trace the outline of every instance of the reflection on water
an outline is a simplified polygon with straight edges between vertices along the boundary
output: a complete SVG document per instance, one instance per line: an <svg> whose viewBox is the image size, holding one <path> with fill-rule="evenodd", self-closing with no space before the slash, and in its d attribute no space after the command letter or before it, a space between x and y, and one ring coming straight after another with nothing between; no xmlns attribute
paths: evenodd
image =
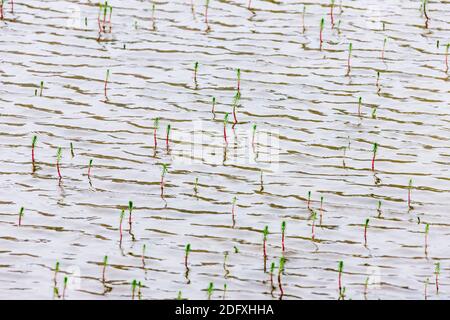
<svg viewBox="0 0 450 320"><path fill-rule="evenodd" d="M249 11L246 1L210 1L207 20L203 1L182 1L108 1L115 10L100 25L108 26L99 34L97 1L53 1L15 1L14 14L6 4L0 24L0 184L0 298L117 299L145 298L232 299L339 299L338 276L346 299L448 298L449 213L449 82L446 64L446 45L450 38L448 7L441 1L430 2L425 12L418 1L337 1L332 11L327 0L306 2L254 0ZM281 266L283 220L285 224L285 266ZM37 136L34 166L31 159L33 136ZM263 229L268 226L266 254L263 249ZM155 119L159 117L156 148L153 134ZM62 178L58 181L57 148L62 150L59 166ZM185 247L189 243L192 249L185 265ZM319 39L323 17L322 46ZM337 263L344 261L341 275Z"/></svg>

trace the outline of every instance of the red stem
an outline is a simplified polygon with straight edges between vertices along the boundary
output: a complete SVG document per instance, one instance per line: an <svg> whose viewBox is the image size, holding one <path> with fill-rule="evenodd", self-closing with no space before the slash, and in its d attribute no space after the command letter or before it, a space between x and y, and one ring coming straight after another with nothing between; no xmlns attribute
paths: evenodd
<svg viewBox="0 0 450 320"><path fill-rule="evenodd" d="M120 225L120 229L119 227L120 233L120 243L122 243L122 235L123 237L122 232L122 220L121 218Z"/></svg>
<svg viewBox="0 0 450 320"><path fill-rule="evenodd" d="M157 135L155 134L157 134L156 130L157 130L155 127L154 132L154 145L156 149L157 145Z"/></svg>
<svg viewBox="0 0 450 320"><path fill-rule="evenodd" d="M59 162L57 162L57 171L59 179L63 179L62 178L60 170Z"/></svg>
<svg viewBox="0 0 450 320"><path fill-rule="evenodd" d="M366 225L364 230L364 234L365 246L367 246L367 225Z"/></svg>
<svg viewBox="0 0 450 320"><path fill-rule="evenodd" d="M167 132L166 139L166 148L169 149L169 132Z"/></svg>
<svg viewBox="0 0 450 320"><path fill-rule="evenodd" d="M11 13L14 13L14 2L15 1L11 0Z"/></svg>
<svg viewBox="0 0 450 320"><path fill-rule="evenodd" d="M282 250L284 253L285 249L285 235L283 231L282 236Z"/></svg>
<svg viewBox="0 0 450 320"><path fill-rule="evenodd" d="M332 26L334 26L334 22L333 9L334 6L332 5L330 9L331 21Z"/></svg>
<svg viewBox="0 0 450 320"><path fill-rule="evenodd" d="M374 152L372 160L372 171L376 170L375 169L375 158L376 154Z"/></svg>
<svg viewBox="0 0 450 320"><path fill-rule="evenodd" d="M284 293L282 286L281 279L281 271L278 275L278 280L280 292L280 300L283 297Z"/></svg>
<svg viewBox="0 0 450 320"><path fill-rule="evenodd" d="M233 108L233 112L234 122L233 126L237 124L238 123L236 113L236 109L235 111L236 107L235 105Z"/></svg>
<svg viewBox="0 0 450 320"><path fill-rule="evenodd" d="M438 277L438 273L436 273L436 291L439 292L439 286Z"/></svg>
<svg viewBox="0 0 450 320"><path fill-rule="evenodd" d="M228 144L226 130L226 126L224 126L224 132L223 130L224 136L224 137L226 144Z"/></svg>
<svg viewBox="0 0 450 320"><path fill-rule="evenodd" d="M342 290L341 279L341 274L342 276L341 272L339 272L338 281L339 292L340 294Z"/></svg>
<svg viewBox="0 0 450 320"><path fill-rule="evenodd" d="M90 178L91 167L89 165L88 170L88 178Z"/></svg>
<svg viewBox="0 0 450 320"><path fill-rule="evenodd" d="M35 159L34 150L34 146L32 146L32 161L34 167Z"/></svg>

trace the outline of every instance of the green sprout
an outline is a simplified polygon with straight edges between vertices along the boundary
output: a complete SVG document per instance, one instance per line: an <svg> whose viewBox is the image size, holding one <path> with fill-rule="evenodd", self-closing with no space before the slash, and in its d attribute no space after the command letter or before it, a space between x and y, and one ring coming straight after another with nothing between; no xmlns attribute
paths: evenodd
<svg viewBox="0 0 450 320"><path fill-rule="evenodd" d="M210 281L208 288L207 287L208 300L210 300L213 293L214 287L213 283L211 282Z"/></svg>
<svg viewBox="0 0 450 320"><path fill-rule="evenodd" d="M72 158L75 156L74 151L73 143L71 141L70 144L70 149Z"/></svg>

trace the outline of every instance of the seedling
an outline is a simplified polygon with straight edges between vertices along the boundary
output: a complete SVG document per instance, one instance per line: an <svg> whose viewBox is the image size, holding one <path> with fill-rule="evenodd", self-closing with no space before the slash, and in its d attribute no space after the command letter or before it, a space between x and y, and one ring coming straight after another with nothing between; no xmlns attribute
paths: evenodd
<svg viewBox="0 0 450 320"><path fill-rule="evenodd" d="M106 75L104 83L104 96L106 100L108 100L107 93L107 87L109 79L110 74L110 70L108 68L106 74Z"/></svg>
<svg viewBox="0 0 450 320"><path fill-rule="evenodd" d="M234 119L233 128L238 122L237 118L236 109L239 103L241 95L239 91L237 91L234 97L233 102L233 115Z"/></svg>
<svg viewBox="0 0 450 320"><path fill-rule="evenodd" d="M211 296L212 296L214 290L214 286L212 282L210 282L208 288L207 287L208 300L211 300Z"/></svg>
<svg viewBox="0 0 450 320"><path fill-rule="evenodd" d="M143 267L145 270L145 265L146 249L146 244L143 244L142 249L142 255L141 259L142 261Z"/></svg>
<svg viewBox="0 0 450 320"><path fill-rule="evenodd" d="M427 223L425 226L425 253L427 253L428 243L429 228L429 224Z"/></svg>
<svg viewBox="0 0 450 320"><path fill-rule="evenodd" d="M19 213L18 227L19 226L21 226L22 216L23 218L24 212L24 207L21 207Z"/></svg>
<svg viewBox="0 0 450 320"><path fill-rule="evenodd" d="M378 202L377 209L378 214L378 218L380 218L382 213L381 208L382 203L380 199Z"/></svg>
<svg viewBox="0 0 450 320"><path fill-rule="evenodd" d="M323 33L325 21L324 18L322 18L320 24L320 50L322 50L323 40Z"/></svg>
<svg viewBox="0 0 450 320"><path fill-rule="evenodd" d="M241 251L239 251L238 247L234 246L233 247L235 255L236 254L237 254Z"/></svg>
<svg viewBox="0 0 450 320"><path fill-rule="evenodd" d="M369 219L367 218L365 222L364 231L364 246L367 247L367 234L369 223Z"/></svg>
<svg viewBox="0 0 450 320"><path fill-rule="evenodd" d="M88 179L90 179L91 175L91 170L93 162L93 159L90 159L88 166L88 174L87 172L88 176Z"/></svg>
<svg viewBox="0 0 450 320"><path fill-rule="evenodd" d="M141 300L142 298L141 290L142 288L142 284L140 280L138 283L138 300Z"/></svg>
<svg viewBox="0 0 450 320"><path fill-rule="evenodd" d="M281 257L279 261L278 276L278 281L280 292L280 300L281 300L284 294L283 288L282 287L281 276L284 271L285 262L285 258L283 257Z"/></svg>
<svg viewBox="0 0 450 320"><path fill-rule="evenodd" d="M108 257L109 256L105 255L103 260L103 264L102 279L103 284L105 281L105 274L108 261Z"/></svg>
<svg viewBox="0 0 450 320"><path fill-rule="evenodd" d="M154 146L156 150L157 144L157 131L159 127L159 119L157 116L154 120Z"/></svg>
<svg viewBox="0 0 450 320"><path fill-rule="evenodd" d="M226 113L224 119L224 127L223 134L226 146L227 144L228 146L227 135L226 129L227 125L229 116L229 113Z"/></svg>
<svg viewBox="0 0 450 320"><path fill-rule="evenodd" d="M132 300L136 299L135 298L135 294L137 285L137 282L135 278L132 282Z"/></svg>
<svg viewBox="0 0 450 320"><path fill-rule="evenodd" d="M237 72L237 92L241 93L240 92L240 88L241 76L241 71L238 67Z"/></svg>
<svg viewBox="0 0 450 320"><path fill-rule="evenodd" d="M37 140L37 136L33 136L32 141L32 148L31 152L32 162L32 171L35 172L35 149Z"/></svg>
<svg viewBox="0 0 450 320"><path fill-rule="evenodd" d="M74 151L73 143L71 141L70 146L70 150L72 158L75 156Z"/></svg>
<svg viewBox="0 0 450 320"><path fill-rule="evenodd" d="M198 190L198 178L195 179L194 187L194 191L197 196Z"/></svg>
<svg viewBox="0 0 450 320"><path fill-rule="evenodd" d="M224 286L223 295L223 300L225 300L225 298L227 290L227 285L225 282Z"/></svg>
<svg viewBox="0 0 450 320"><path fill-rule="evenodd" d="M194 83L196 89L198 85L197 76L198 72L199 62L195 62L194 67Z"/></svg>
<svg viewBox="0 0 450 320"><path fill-rule="evenodd" d="M62 176L60 170L60 163L62 154L62 150L61 147L58 147L57 152L57 163L56 161L57 171L59 179L60 181L62 178Z"/></svg>
<svg viewBox="0 0 450 320"><path fill-rule="evenodd" d="M266 272L266 268L267 252L266 243L267 245L267 237L269 233L268 225L267 227L266 225L263 231L263 249L264 267L264 272Z"/></svg>
<svg viewBox="0 0 450 320"><path fill-rule="evenodd" d="M235 197L233 197L232 204L232 216L233 228L235 225L235 210L237 198Z"/></svg>
<svg viewBox="0 0 450 320"><path fill-rule="evenodd" d="M378 144L376 143L374 143L373 146L373 150L372 165L372 171L375 171L375 161L378 148Z"/></svg>
<svg viewBox="0 0 450 320"><path fill-rule="evenodd" d="M131 202L130 200L128 204L129 216L129 223L131 229L132 219L132 212L134 208L132 200Z"/></svg>
<svg viewBox="0 0 450 320"><path fill-rule="evenodd" d="M424 288L424 298L426 301L428 297L427 290L429 282L429 278L427 277L425 281Z"/></svg>
<svg viewBox="0 0 450 320"><path fill-rule="evenodd" d="M256 124L253 124L252 131L252 143L253 147L255 143L255 138L257 126Z"/></svg>
<svg viewBox="0 0 450 320"><path fill-rule="evenodd" d="M411 179L409 180L408 189L408 208L411 209L412 209L411 202L411 198L412 188L413 180Z"/></svg>
<svg viewBox="0 0 450 320"><path fill-rule="evenodd" d="M122 243L123 231L122 224L125 213L125 211L123 208L120 215L120 223L119 227L120 235L120 244Z"/></svg>
<svg viewBox="0 0 450 320"><path fill-rule="evenodd" d="M376 119L377 117L376 112L377 114L377 108L375 105L372 110L372 111L371 115L372 119Z"/></svg>
<svg viewBox="0 0 450 320"><path fill-rule="evenodd" d="M302 25L303 33L307 32L306 31L305 20L306 9L306 5L303 6L302 19Z"/></svg>
<svg viewBox="0 0 450 320"><path fill-rule="evenodd" d="M338 266L338 281L339 297L341 298L343 295L342 278L343 269L344 265L343 261L339 261Z"/></svg>
<svg viewBox="0 0 450 320"><path fill-rule="evenodd" d="M171 129L171 125L169 124L167 125L166 134L166 147L168 151L169 149L169 138Z"/></svg>
<svg viewBox="0 0 450 320"><path fill-rule="evenodd" d="M42 97L44 85L44 83L42 80L40 83L40 91L39 95Z"/></svg>
<svg viewBox="0 0 450 320"><path fill-rule="evenodd" d="M427 12L427 8L428 0L423 0L422 7L423 8L423 12L427 21L429 20L429 17Z"/></svg>
<svg viewBox="0 0 450 320"><path fill-rule="evenodd" d="M381 57L384 61L385 55L385 51L387 42L387 38L384 38L383 46L381 54Z"/></svg>
<svg viewBox="0 0 450 320"><path fill-rule="evenodd" d="M307 207L309 209L311 209L310 205L311 203L311 191L308 191Z"/></svg>
<svg viewBox="0 0 450 320"><path fill-rule="evenodd" d="M437 295L439 292L439 282L440 268L440 264L438 261L435 265L435 277L436 291Z"/></svg>
<svg viewBox="0 0 450 320"><path fill-rule="evenodd" d="M164 188L164 178L166 173L168 173L168 164L162 164L161 183L160 181L161 190L161 194L163 194Z"/></svg>
<svg viewBox="0 0 450 320"><path fill-rule="evenodd" d="M334 16L333 12L334 8L335 0L331 0L330 11L331 23L333 29L334 26Z"/></svg>
<svg viewBox="0 0 450 320"><path fill-rule="evenodd" d="M286 223L287 222L283 221L281 226L282 236L282 251L284 254L285 250L285 235L286 227Z"/></svg>
<svg viewBox="0 0 450 320"><path fill-rule="evenodd" d="M57 275L59 271L60 265L59 261L57 261L55 265L54 272L54 283L56 287L57 281Z"/></svg>
<svg viewBox="0 0 450 320"><path fill-rule="evenodd" d="M182 292L180 291L178 291L177 300L183 300L182 296Z"/></svg>
<svg viewBox="0 0 450 320"><path fill-rule="evenodd" d="M156 30L156 26L155 11L155 4L153 1L152 6L152 29L155 30Z"/></svg>
<svg viewBox="0 0 450 320"><path fill-rule="evenodd" d="M212 112L215 117L215 111L216 99L214 96L212 99Z"/></svg>
<svg viewBox="0 0 450 320"><path fill-rule="evenodd" d="M311 233L312 235L311 238L313 242L315 239L315 222L317 218L317 213L314 211L313 211L311 216L312 224L312 228Z"/></svg>
<svg viewBox="0 0 450 320"><path fill-rule="evenodd" d="M68 282L68 278L66 275L64 278L64 283L63 290L62 299L65 299L65 295L67 287Z"/></svg>
<svg viewBox="0 0 450 320"><path fill-rule="evenodd" d="M207 31L211 30L210 29L210 27L208 21L208 12L210 0L206 0L205 11L205 23L207 26L206 32Z"/></svg>
<svg viewBox="0 0 450 320"><path fill-rule="evenodd" d="M358 116L361 117L362 101L362 97L359 97L358 102Z"/></svg>
<svg viewBox="0 0 450 320"><path fill-rule="evenodd" d="M275 262L273 262L271 263L270 272L270 280L272 291L275 288L273 280L273 275L275 268Z"/></svg>
<svg viewBox="0 0 450 320"><path fill-rule="evenodd" d="M377 71L377 78L376 82L377 92L378 94L381 90L380 81L380 73L381 72Z"/></svg>
<svg viewBox="0 0 450 320"><path fill-rule="evenodd" d="M260 174L260 192L263 192L264 190L263 174L263 172L261 169Z"/></svg>
<svg viewBox="0 0 450 320"><path fill-rule="evenodd" d="M321 196L320 205L320 226L322 227L323 214L324 210L323 208L324 198L325 197Z"/></svg>
<svg viewBox="0 0 450 320"><path fill-rule="evenodd" d="M184 260L186 269L188 269L188 258L189 254L191 251L191 244L187 244L185 248L185 258Z"/></svg>

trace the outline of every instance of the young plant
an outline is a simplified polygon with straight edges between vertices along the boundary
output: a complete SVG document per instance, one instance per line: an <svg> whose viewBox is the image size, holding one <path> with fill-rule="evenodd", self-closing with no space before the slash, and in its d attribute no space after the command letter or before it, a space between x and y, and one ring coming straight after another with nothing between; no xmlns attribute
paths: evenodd
<svg viewBox="0 0 450 320"><path fill-rule="evenodd" d="M334 13L333 15L335 0L331 0L330 11L331 23L333 29L334 26Z"/></svg>
<svg viewBox="0 0 450 320"><path fill-rule="evenodd" d="M162 164L162 169L160 185L161 189L161 194L163 194L164 188L164 178L166 173L168 173L168 164Z"/></svg>
<svg viewBox="0 0 450 320"><path fill-rule="evenodd" d="M338 281L339 297L341 298L343 296L344 290L342 286L342 278L343 268L344 264L343 261L339 261L338 266Z"/></svg>
<svg viewBox="0 0 450 320"><path fill-rule="evenodd" d="M213 114L215 118L215 111L216 99L214 96L212 99L212 111L211 111Z"/></svg>
<svg viewBox="0 0 450 320"><path fill-rule="evenodd" d="M195 62L194 67L194 83L196 89L198 87L197 74L198 74L199 62Z"/></svg>
<svg viewBox="0 0 450 320"><path fill-rule="evenodd" d="M65 295L67 287L68 281L68 277L66 276L64 277L64 281L63 292L62 297L63 301L65 299Z"/></svg>
<svg viewBox="0 0 450 320"><path fill-rule="evenodd" d="M361 114L362 104L362 97L359 97L358 102L358 116L361 117L362 113Z"/></svg>
<svg viewBox="0 0 450 320"><path fill-rule="evenodd" d="M322 228L323 213L324 211L323 206L324 198L325 197L321 196L320 205L320 225Z"/></svg>
<svg viewBox="0 0 450 320"><path fill-rule="evenodd" d="M224 301L225 299L225 298L227 290L227 285L228 284L224 283L223 298Z"/></svg>
<svg viewBox="0 0 450 320"><path fill-rule="evenodd" d="M282 287L281 276L284 271L285 262L285 258L282 256L279 261L278 276L278 281L280 292L280 300L281 300L284 294L283 288Z"/></svg>
<svg viewBox="0 0 450 320"><path fill-rule="evenodd" d="M191 244L188 243L185 248L185 258L184 260L185 268L188 269L188 258L189 254L191 251Z"/></svg>
<svg viewBox="0 0 450 320"><path fill-rule="evenodd" d="M273 280L273 276L275 268L275 262L273 262L271 263L270 272L270 280L272 291L275 288Z"/></svg>
<svg viewBox="0 0 450 320"><path fill-rule="evenodd" d="M62 178L62 176L60 170L60 163L62 154L62 150L61 147L58 147L57 152L57 161L56 163L57 171L59 179L60 181Z"/></svg>
<svg viewBox="0 0 450 320"><path fill-rule="evenodd" d="M239 67L237 70L237 92L241 93L240 92L240 88L241 76L241 71Z"/></svg>
<svg viewBox="0 0 450 320"><path fill-rule="evenodd" d="M228 145L227 136L226 128L227 126L229 115L229 113L226 113L224 119L223 124L224 122L223 137L224 135L225 144Z"/></svg>
<svg viewBox="0 0 450 320"><path fill-rule="evenodd" d="M255 139L257 126L256 124L253 124L252 129L252 145L253 147L255 143Z"/></svg>
<svg viewBox="0 0 450 320"><path fill-rule="evenodd" d="M88 174L88 179L92 178L91 177L91 170L93 162L93 159L90 159L88 166L88 171L87 176Z"/></svg>
<svg viewBox="0 0 450 320"><path fill-rule="evenodd" d="M367 218L365 222L364 231L364 246L367 247L367 234L369 223L369 219Z"/></svg>
<svg viewBox="0 0 450 320"><path fill-rule="evenodd" d="M325 21L324 18L322 18L320 24L320 50L322 50L323 42L323 33Z"/></svg>
<svg viewBox="0 0 450 320"><path fill-rule="evenodd" d="M137 286L137 281L135 278L132 282L132 300L136 299L135 298L135 294Z"/></svg>
<svg viewBox="0 0 450 320"><path fill-rule="evenodd" d="M311 205L310 207L311 201L311 191L308 191L307 206L308 209L311 209Z"/></svg>
<svg viewBox="0 0 450 320"><path fill-rule="evenodd" d="M412 209L411 202L411 196L412 188L413 180L411 179L409 180L408 189L408 208L411 209Z"/></svg>
<svg viewBox="0 0 450 320"><path fill-rule="evenodd" d="M378 148L378 144L376 143L374 143L373 146L373 150L372 165L371 164L372 171L375 171L375 161Z"/></svg>
<svg viewBox="0 0 450 320"><path fill-rule="evenodd" d="M24 215L24 207L21 207L19 213L18 226L21 226L21 222Z"/></svg>
<svg viewBox="0 0 450 320"><path fill-rule="evenodd" d="M232 205L232 216L233 228L235 225L235 209L237 200L236 195L234 198L233 196Z"/></svg>
<svg viewBox="0 0 450 320"><path fill-rule="evenodd" d="M267 242L267 237L269 233L268 225L267 227L266 225L263 231L263 249L264 267L264 272L266 272L266 268L267 254L267 246L266 248Z"/></svg>
<svg viewBox="0 0 450 320"><path fill-rule="evenodd" d="M153 1L152 6L152 29L155 30L156 30L156 26L155 11L155 4Z"/></svg>
<svg viewBox="0 0 450 320"><path fill-rule="evenodd" d="M55 265L54 272L54 282L56 288L57 280L57 275L59 271L60 265L59 261L57 261Z"/></svg>
<svg viewBox="0 0 450 320"><path fill-rule="evenodd" d="M128 205L129 215L129 223L131 229L132 219L132 213L134 206L132 201L129 201Z"/></svg>
<svg viewBox="0 0 450 320"><path fill-rule="evenodd" d="M70 146L70 150L72 158L76 157L75 156L73 144L71 141Z"/></svg>
<svg viewBox="0 0 450 320"><path fill-rule="evenodd" d="M286 223L287 222L283 221L281 226L282 236L282 251L284 254L285 250L285 235L286 227Z"/></svg>
<svg viewBox="0 0 450 320"><path fill-rule="evenodd" d="M110 74L110 70L108 68L106 74L106 75L104 83L104 96L106 100L108 100L107 93L107 87L109 79Z"/></svg>
<svg viewBox="0 0 450 320"><path fill-rule="evenodd" d="M208 287L207 290L208 300L211 300L211 296L212 296L214 290L214 286L212 282L210 282Z"/></svg>
<svg viewBox="0 0 450 320"><path fill-rule="evenodd" d="M425 226L425 253L427 253L428 243L429 228L429 224L427 223Z"/></svg>
<svg viewBox="0 0 450 320"><path fill-rule="evenodd" d="M435 278L436 292L438 295L439 291L439 282L440 268L440 264L438 261L435 265Z"/></svg>
<svg viewBox="0 0 450 320"><path fill-rule="evenodd" d="M142 292L141 294L142 284L140 280L138 283L138 300L141 300L142 298Z"/></svg>
<svg viewBox="0 0 450 320"><path fill-rule="evenodd" d="M123 233L123 229L122 225L124 216L125 215L125 211L126 210L122 209L120 216L119 233L120 231L120 239L119 243L121 244L122 243Z"/></svg>
<svg viewBox="0 0 450 320"><path fill-rule="evenodd" d="M302 17L302 30L304 34L306 30L305 22L306 6L306 5L303 6Z"/></svg>
<svg viewBox="0 0 450 320"><path fill-rule="evenodd" d="M31 145L32 149L31 151L32 165L32 171L35 172L35 149L37 140L37 136L33 136L32 141L32 147Z"/></svg>
<svg viewBox="0 0 450 320"><path fill-rule="evenodd" d="M423 8L423 12L427 21L429 20L429 17L427 12L427 8L428 0L423 0L422 7Z"/></svg>
<svg viewBox="0 0 450 320"><path fill-rule="evenodd" d="M40 92L39 94L42 98L43 93L44 83L42 80L40 83Z"/></svg>
<svg viewBox="0 0 450 320"><path fill-rule="evenodd" d="M317 218L317 214L314 210L311 215L312 224L312 228L311 232L312 236L311 237L312 241L315 241L315 222Z"/></svg>
<svg viewBox="0 0 450 320"><path fill-rule="evenodd" d="M429 278L427 277L424 284L424 298L426 301L428 297L427 290L429 282Z"/></svg>
<svg viewBox="0 0 450 320"><path fill-rule="evenodd" d="M384 38L383 46L382 50L381 55L382 60L384 60L385 56L385 51L387 42L387 38Z"/></svg>
<svg viewBox="0 0 450 320"><path fill-rule="evenodd" d="M233 128L238 123L236 109L239 103L241 95L239 91L237 91L234 97L233 102L233 115L234 119Z"/></svg>
<svg viewBox="0 0 450 320"><path fill-rule="evenodd" d="M166 134L166 147L168 151L169 149L169 138L171 129L171 125L169 124L167 125Z"/></svg>
<svg viewBox="0 0 450 320"><path fill-rule="evenodd" d="M145 265L146 249L146 244L143 244L142 249L142 254L141 258L143 266L144 270L145 269Z"/></svg>
<svg viewBox="0 0 450 320"><path fill-rule="evenodd" d="M381 72L377 71L377 79L376 81L377 93L380 93L381 89L380 82L380 73Z"/></svg>
<svg viewBox="0 0 450 320"><path fill-rule="evenodd" d="M199 177L195 178L194 189L195 194L197 195L198 193L198 178Z"/></svg>
<svg viewBox="0 0 450 320"><path fill-rule="evenodd" d="M208 12L210 0L206 0L205 9L205 21L206 27L207 25L206 31L209 31L210 29L210 28L208 20Z"/></svg>
<svg viewBox="0 0 450 320"><path fill-rule="evenodd" d="M155 150L157 146L157 131L159 127L159 117L156 117L154 120L154 146Z"/></svg>
<svg viewBox="0 0 450 320"><path fill-rule="evenodd" d="M108 257L109 256L105 255L103 261L102 279L103 284L105 281L105 275L106 269L108 262Z"/></svg>
<svg viewBox="0 0 450 320"><path fill-rule="evenodd" d="M378 218L380 218L382 213L381 207L382 203L380 199L378 202L377 209L378 214Z"/></svg>

